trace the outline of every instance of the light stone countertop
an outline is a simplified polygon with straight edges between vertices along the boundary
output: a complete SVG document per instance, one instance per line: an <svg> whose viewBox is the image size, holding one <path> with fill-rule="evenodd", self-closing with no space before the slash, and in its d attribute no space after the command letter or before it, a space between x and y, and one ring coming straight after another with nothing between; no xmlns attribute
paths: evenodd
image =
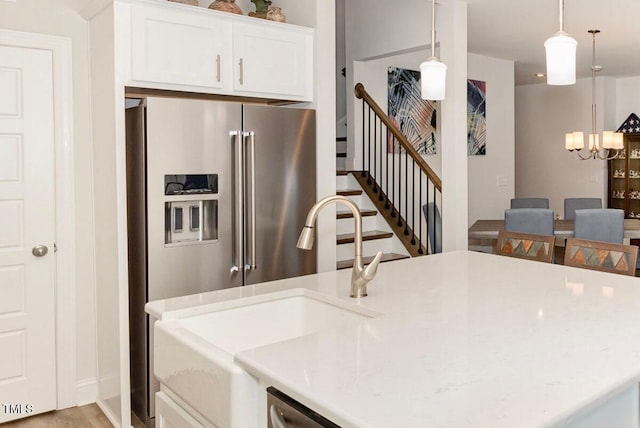
<svg viewBox="0 0 640 428"><path fill-rule="evenodd" d="M369 295L356 303L383 314L382 316L235 354L236 363L259 379L289 395L343 427L516 427L565 426L624 391L637 387L640 377L640 281L636 278L479 253L460 251L381 264L375 279L368 286ZM189 315L210 303L292 288L303 287L353 302L348 296L350 271L344 270L149 303L146 310L158 318Z"/></svg>

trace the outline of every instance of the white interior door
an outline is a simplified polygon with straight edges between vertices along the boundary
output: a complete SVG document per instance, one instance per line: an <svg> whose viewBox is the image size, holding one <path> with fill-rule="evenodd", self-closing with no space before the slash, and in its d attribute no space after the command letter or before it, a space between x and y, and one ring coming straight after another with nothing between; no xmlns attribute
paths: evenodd
<svg viewBox="0 0 640 428"><path fill-rule="evenodd" d="M53 67L51 51L0 46L0 422L56 409L55 314L55 263L54 245L55 233ZM46 247L48 254L42 254Z"/></svg>

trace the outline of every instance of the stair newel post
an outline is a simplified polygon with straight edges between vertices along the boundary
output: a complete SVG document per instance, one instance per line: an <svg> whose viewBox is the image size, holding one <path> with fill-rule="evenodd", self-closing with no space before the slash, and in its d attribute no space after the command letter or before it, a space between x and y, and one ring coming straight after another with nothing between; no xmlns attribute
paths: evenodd
<svg viewBox="0 0 640 428"><path fill-rule="evenodd" d="M362 166L361 177L365 177L366 173L365 162L365 101L363 97L362 102L362 137L361 135L362 141Z"/></svg>

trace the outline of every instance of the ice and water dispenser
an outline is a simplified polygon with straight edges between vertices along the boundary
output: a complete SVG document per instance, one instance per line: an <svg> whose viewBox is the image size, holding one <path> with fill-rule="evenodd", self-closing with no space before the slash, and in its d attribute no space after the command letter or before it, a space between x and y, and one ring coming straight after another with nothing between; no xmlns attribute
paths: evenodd
<svg viewBox="0 0 640 428"><path fill-rule="evenodd" d="M165 208L165 246L190 244L218 240L218 174L183 174L181 175L165 175L164 182Z"/></svg>

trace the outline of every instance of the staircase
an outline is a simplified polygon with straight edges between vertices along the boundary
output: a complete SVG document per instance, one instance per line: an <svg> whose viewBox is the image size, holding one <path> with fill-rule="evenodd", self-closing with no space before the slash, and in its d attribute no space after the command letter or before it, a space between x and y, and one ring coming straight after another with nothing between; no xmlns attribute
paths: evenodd
<svg viewBox="0 0 640 428"><path fill-rule="evenodd" d="M381 262L403 259L410 256L369 197L363 190L352 173L344 171L337 171L337 194L348 197L354 201L360 208L363 222L363 259L365 264L369 263L378 251L383 251ZM337 269L353 268L354 242L354 226L353 213L349 210L338 210L336 214L337 228Z"/></svg>
<svg viewBox="0 0 640 428"><path fill-rule="evenodd" d="M345 166L347 147L346 138L338 138L336 142L336 155L337 175L336 182L337 194L351 198L360 208L363 220L363 248L364 264L370 263L377 251L383 251L383 262L428 254L438 247L442 232L439 224L442 186L440 180L408 141L359 83L355 89L356 97L363 99L362 110L362 154L363 171L347 171ZM337 269L353 267L354 220L351 211L337 211ZM429 209L423 210L428 205Z"/></svg>

